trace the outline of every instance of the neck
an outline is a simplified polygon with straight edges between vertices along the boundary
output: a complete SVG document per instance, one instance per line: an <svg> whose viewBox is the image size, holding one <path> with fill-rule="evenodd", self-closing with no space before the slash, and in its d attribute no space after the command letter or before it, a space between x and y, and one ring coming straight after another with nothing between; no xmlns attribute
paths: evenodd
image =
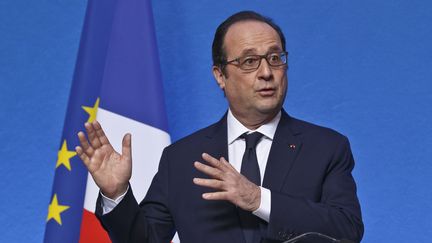
<svg viewBox="0 0 432 243"><path fill-rule="evenodd" d="M233 110L231 110L231 111L233 115L240 123L246 127L251 130L255 130L259 128L261 126L268 123L278 114L279 110L274 111L274 112L263 114L253 114L255 115L249 114L244 114L238 113Z"/></svg>

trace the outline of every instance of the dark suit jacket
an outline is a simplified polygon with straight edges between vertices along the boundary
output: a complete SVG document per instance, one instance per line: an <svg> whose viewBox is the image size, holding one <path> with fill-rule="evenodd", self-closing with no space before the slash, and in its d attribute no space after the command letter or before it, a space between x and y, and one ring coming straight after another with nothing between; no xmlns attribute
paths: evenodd
<svg viewBox="0 0 432 243"><path fill-rule="evenodd" d="M319 232L335 237L360 241L363 234L363 227L359 203L356 194L356 186L351 173L354 163L348 140L335 131L292 118L283 111L271 148L262 186L271 190L271 210L269 224L261 219L260 228L255 234L255 242L280 242L310 231ZM138 206L131 189L113 211L103 216L99 198L97 205L96 214L114 242L170 242L176 229L182 243L220 242L224 243L245 241L243 235L236 206L226 201L207 201L201 198L202 193L212 190L194 185L192 181L195 177L208 177L195 169L193 165L194 161L202 161L201 154L206 152L217 158L222 156L228 159L227 130L226 114L220 121L176 142L165 149L161 158L159 169L144 200Z"/></svg>

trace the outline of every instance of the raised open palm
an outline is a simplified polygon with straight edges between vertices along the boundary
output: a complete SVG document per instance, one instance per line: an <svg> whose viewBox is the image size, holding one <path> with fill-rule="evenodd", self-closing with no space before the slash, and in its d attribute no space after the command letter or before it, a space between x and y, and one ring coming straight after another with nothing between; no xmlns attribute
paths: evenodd
<svg viewBox="0 0 432 243"><path fill-rule="evenodd" d="M78 136L81 146L77 146L75 149L77 153L86 166L93 178L95 182L105 196L114 199L116 198L127 190L129 180L131 177L132 168L131 147L131 135L127 134L123 137L122 146L122 155L115 151L105 134L100 124L96 121L85 124L88 141L83 131L78 132Z"/></svg>

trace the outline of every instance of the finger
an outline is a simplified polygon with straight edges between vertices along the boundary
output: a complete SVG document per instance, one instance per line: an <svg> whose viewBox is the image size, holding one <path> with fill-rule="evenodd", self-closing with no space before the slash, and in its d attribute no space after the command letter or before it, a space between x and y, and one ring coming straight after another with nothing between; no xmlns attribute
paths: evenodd
<svg viewBox="0 0 432 243"><path fill-rule="evenodd" d="M194 184L198 185L199 186L209 187L210 188L220 190L224 190L224 185L223 181L218 180L214 179L208 179L198 178L194 178L193 180Z"/></svg>
<svg viewBox="0 0 432 243"><path fill-rule="evenodd" d="M131 134L127 133L123 138L122 143L122 156L125 156L126 159L131 160L132 155L131 152Z"/></svg>
<svg viewBox="0 0 432 243"><path fill-rule="evenodd" d="M221 171L218 169L204 164L197 161L194 164L195 168L200 171L212 177L213 178L218 179L222 179L223 175L222 171Z"/></svg>
<svg viewBox="0 0 432 243"><path fill-rule="evenodd" d="M90 164L93 164L93 166L98 166L102 163L104 159L105 153L104 153L100 150L95 150L95 151L94 155L90 158Z"/></svg>
<svg viewBox="0 0 432 243"><path fill-rule="evenodd" d="M102 145L109 144L107 145L111 145L102 128L99 122L98 121L94 121L93 124L93 126L95 130L96 135L99 139Z"/></svg>
<svg viewBox="0 0 432 243"><path fill-rule="evenodd" d="M213 192L209 193L206 193L202 194L203 199L210 200L229 200L229 197L227 192Z"/></svg>
<svg viewBox="0 0 432 243"><path fill-rule="evenodd" d="M235 171L237 171L233 166L233 165L228 162L224 157L221 157L219 161L220 161L223 166Z"/></svg>
<svg viewBox="0 0 432 243"><path fill-rule="evenodd" d="M92 174L101 168L101 166L104 166L103 162L104 154L101 150L95 150L94 154L92 157L88 157L88 163L86 158L83 159L86 159L86 164L88 171ZM106 164L105 165L106 167Z"/></svg>
<svg viewBox="0 0 432 243"><path fill-rule="evenodd" d="M95 126L94 128L93 123L85 123L85 127L87 131L88 139L91 145L94 149L101 147L101 143L97 136L96 135Z"/></svg>
<svg viewBox="0 0 432 243"><path fill-rule="evenodd" d="M220 168L221 168L221 162L217 159L206 153L204 153L203 152L202 157L207 163L213 167Z"/></svg>
<svg viewBox="0 0 432 243"><path fill-rule="evenodd" d="M90 163L90 159L83 151L82 147L78 146L77 147L76 145L75 150L79 157L83 162L88 169Z"/></svg>
<svg viewBox="0 0 432 243"><path fill-rule="evenodd" d="M86 138L84 133L80 131L78 134L78 136L80 143L82 149L85 154L86 152L86 155L91 157L93 155L94 151L94 150L90 145L88 142L87 138Z"/></svg>

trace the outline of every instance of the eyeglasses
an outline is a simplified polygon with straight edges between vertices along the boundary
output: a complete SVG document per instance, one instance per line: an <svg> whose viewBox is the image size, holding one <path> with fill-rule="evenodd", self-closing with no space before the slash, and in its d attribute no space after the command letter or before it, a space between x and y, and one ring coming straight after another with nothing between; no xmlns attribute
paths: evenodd
<svg viewBox="0 0 432 243"><path fill-rule="evenodd" d="M222 63L226 65L230 64L234 65L245 71L253 71L259 68L262 59L265 59L270 66L273 67L278 67L283 66L287 64L288 56L288 52L274 52L263 55L248 55L241 57L236 58L232 60Z"/></svg>

